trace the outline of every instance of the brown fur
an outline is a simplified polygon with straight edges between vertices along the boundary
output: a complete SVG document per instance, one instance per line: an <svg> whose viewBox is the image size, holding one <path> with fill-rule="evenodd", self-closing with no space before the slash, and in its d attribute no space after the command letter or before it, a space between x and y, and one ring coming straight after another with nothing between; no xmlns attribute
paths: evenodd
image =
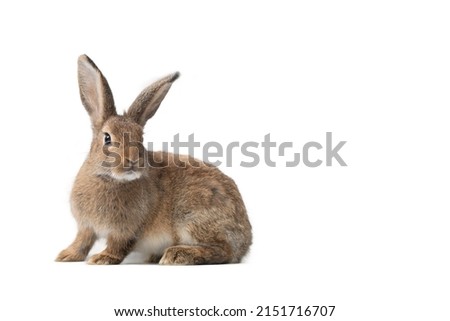
<svg viewBox="0 0 450 321"><path fill-rule="evenodd" d="M178 73L165 77L147 88L138 96L124 116L117 115L111 91L105 78L93 62L85 55L79 57L79 79L81 100L91 118L93 130L93 138L89 155L79 171L71 193L71 208L78 225L78 233L73 243L59 254L57 261L84 261L97 238L106 236L107 246L104 251L91 257L88 264L119 264L132 250L147 249L148 261L163 264L208 264L240 262L243 256L247 253L252 241L251 228L242 199L234 181L215 167L188 156L159 152L146 151L142 145L143 137L143 128L147 120L153 116L173 83L179 77ZM109 133L113 145L104 146L104 133ZM104 166L113 160L120 155L120 162L113 167ZM125 149L131 144L135 147Z"/></svg>

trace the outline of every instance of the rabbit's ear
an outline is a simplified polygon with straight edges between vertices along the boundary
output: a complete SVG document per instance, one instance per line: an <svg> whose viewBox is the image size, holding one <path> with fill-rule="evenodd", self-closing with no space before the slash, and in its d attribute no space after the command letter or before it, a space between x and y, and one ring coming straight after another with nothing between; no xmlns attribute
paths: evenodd
<svg viewBox="0 0 450 321"><path fill-rule="evenodd" d="M116 112L112 93L107 81L101 72L90 58L86 55L81 55L78 60L78 79L81 99L84 106L90 116L94 129L99 130L106 119L111 116L116 115Z"/></svg>
<svg viewBox="0 0 450 321"><path fill-rule="evenodd" d="M157 81L143 90L135 100L130 107L126 115L131 118L143 127L145 124L156 112L162 101L166 95L170 88L172 84L179 76L179 72L176 72L161 79Z"/></svg>

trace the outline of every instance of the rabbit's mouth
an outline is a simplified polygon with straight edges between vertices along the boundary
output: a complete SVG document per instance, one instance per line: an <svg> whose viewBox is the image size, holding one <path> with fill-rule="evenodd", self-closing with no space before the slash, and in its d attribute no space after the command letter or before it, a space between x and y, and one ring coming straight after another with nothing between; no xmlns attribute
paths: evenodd
<svg viewBox="0 0 450 321"><path fill-rule="evenodd" d="M138 179L142 176L142 172L130 170L117 174L119 173L116 173L112 172L112 177L117 180L120 181L124 182L131 181Z"/></svg>

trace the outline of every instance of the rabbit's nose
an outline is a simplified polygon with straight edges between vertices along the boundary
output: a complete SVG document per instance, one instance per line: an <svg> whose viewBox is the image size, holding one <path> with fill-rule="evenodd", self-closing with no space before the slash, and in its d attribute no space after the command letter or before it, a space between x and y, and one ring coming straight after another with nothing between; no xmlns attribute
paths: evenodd
<svg viewBox="0 0 450 321"><path fill-rule="evenodd" d="M125 167L129 167L133 168L134 167L138 164L139 160L140 159L134 160L130 160L132 159L125 158L125 162L124 163Z"/></svg>

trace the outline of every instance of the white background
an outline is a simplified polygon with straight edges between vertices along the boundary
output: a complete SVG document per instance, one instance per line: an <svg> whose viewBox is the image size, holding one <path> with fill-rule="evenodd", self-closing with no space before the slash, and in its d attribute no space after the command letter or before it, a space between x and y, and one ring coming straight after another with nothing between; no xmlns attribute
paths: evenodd
<svg viewBox="0 0 450 321"><path fill-rule="evenodd" d="M257 305L337 305L332 320L449 320L449 188L450 26L450 7L443 1L220 1L72 1L17 1L0 4L1 169L0 236L1 245L0 318L6 320L114 320L113 308L186 307L244 307L256 311ZM276 169L263 165L250 169L238 167L239 154L233 167L221 168L236 180L244 197L254 229L254 246L243 265L186 267L168 267L152 265L90 266L83 263L54 263L55 256L72 241L76 231L68 203L72 181L88 150L90 139L89 120L79 100L76 73L77 56L86 52L104 72L113 90L119 111L126 108L144 86L161 76L177 70L183 73L146 129L146 142L170 141L176 132L185 138L193 132L199 142L261 141L268 132L275 142L292 141L298 152L308 140L325 144L325 132L333 132L333 139L347 141L340 153L349 166L285 168L286 158L279 157Z"/></svg>

